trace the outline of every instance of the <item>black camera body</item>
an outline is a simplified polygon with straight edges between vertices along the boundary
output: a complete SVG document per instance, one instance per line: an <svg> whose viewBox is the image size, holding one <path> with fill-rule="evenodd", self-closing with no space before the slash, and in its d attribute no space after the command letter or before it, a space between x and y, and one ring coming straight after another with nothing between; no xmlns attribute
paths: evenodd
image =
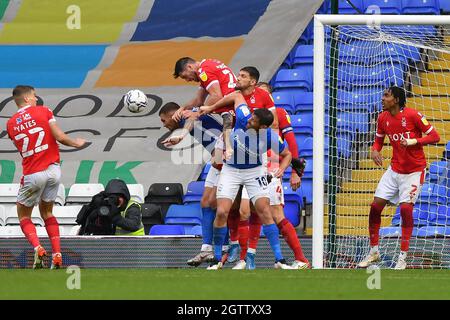
<svg viewBox="0 0 450 320"><path fill-rule="evenodd" d="M98 215L102 217L107 217L112 218L115 214L120 213L120 209L118 208L119 202L119 196L115 194L111 194L109 195L105 195L105 196L101 201L98 206Z"/></svg>

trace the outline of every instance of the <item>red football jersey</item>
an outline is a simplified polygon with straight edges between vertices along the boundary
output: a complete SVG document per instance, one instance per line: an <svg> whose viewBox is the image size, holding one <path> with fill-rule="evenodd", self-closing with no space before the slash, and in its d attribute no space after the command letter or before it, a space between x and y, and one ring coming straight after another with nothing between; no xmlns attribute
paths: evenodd
<svg viewBox="0 0 450 320"><path fill-rule="evenodd" d="M219 60L211 59L205 59L200 62L200 66L197 72L200 82L201 87L207 91L213 83L218 83L221 89L223 97L235 91L236 82L236 78L234 74L231 69ZM234 105L229 106L220 108L215 110L214 112L219 114L230 111L234 111Z"/></svg>
<svg viewBox="0 0 450 320"><path fill-rule="evenodd" d="M270 94L266 91L258 87L255 87L255 89L252 93L248 95L244 95L244 97L248 106L252 113L255 109L264 108L271 110L275 108L274 101Z"/></svg>
<svg viewBox="0 0 450 320"><path fill-rule="evenodd" d="M413 146L403 147L400 144L401 140L408 139L421 138L423 133L427 134L431 132L433 128L422 114L413 109L405 107L397 115L393 116L387 111L383 112L378 116L376 137L383 138L387 134L393 149L393 155L391 161L391 166L394 172L405 174L422 171L426 166L426 160L422 145L418 144Z"/></svg>
<svg viewBox="0 0 450 320"><path fill-rule="evenodd" d="M279 132L280 139L285 140L285 135L289 132L294 132L292 127L290 118L288 114L285 109L276 107L276 111L279 123ZM269 172L275 171L279 166L279 162L281 161L281 157L278 159L272 159L271 149L267 151L268 162L268 168ZM293 157L298 157L298 151L294 152L294 149L292 145L288 143L288 147L290 152L292 153ZM295 150L298 150L296 145ZM272 161L277 160L279 161Z"/></svg>
<svg viewBox="0 0 450 320"><path fill-rule="evenodd" d="M46 170L51 164L60 162L59 149L56 140L52 135L49 123L55 121L52 111L48 108L43 106L28 106L20 109L8 120L7 125L8 136L12 140L22 157L23 175L27 175Z"/></svg>

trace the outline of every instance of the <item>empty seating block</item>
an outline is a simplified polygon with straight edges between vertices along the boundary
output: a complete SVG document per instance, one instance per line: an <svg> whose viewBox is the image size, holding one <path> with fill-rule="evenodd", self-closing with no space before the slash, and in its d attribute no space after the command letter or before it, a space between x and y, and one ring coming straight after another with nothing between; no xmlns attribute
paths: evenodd
<svg viewBox="0 0 450 320"><path fill-rule="evenodd" d="M439 1L437 0L402 0L402 14L436 14L436 15L440 14L440 10ZM445 0L440 0L443 1L447 1Z"/></svg>
<svg viewBox="0 0 450 320"><path fill-rule="evenodd" d="M199 203L192 203L194 204L178 205L171 205L168 210L165 219L165 224L184 224L197 225L201 225L202 215L202 211Z"/></svg>
<svg viewBox="0 0 450 320"><path fill-rule="evenodd" d="M428 226L424 227L422 227L418 229L417 236L420 237L433 237L446 236L450 236L450 227Z"/></svg>
<svg viewBox="0 0 450 320"><path fill-rule="evenodd" d="M59 224L62 225L76 225L76 218L82 207L81 205L74 205L72 206L55 206L53 209L53 214L56 218Z"/></svg>
<svg viewBox="0 0 450 320"><path fill-rule="evenodd" d="M300 213L303 206L303 201L301 192L292 190L289 183L283 183L284 200L285 204L284 209L285 217L291 222L294 227L298 226L300 222Z"/></svg>
<svg viewBox="0 0 450 320"><path fill-rule="evenodd" d="M312 66L313 62L313 45L301 45L296 48L296 50L294 54L292 66L294 68L298 68L304 65Z"/></svg>
<svg viewBox="0 0 450 320"><path fill-rule="evenodd" d="M450 225L450 206L448 205L440 205L437 210L436 223L438 225Z"/></svg>
<svg viewBox="0 0 450 320"><path fill-rule="evenodd" d="M366 6L365 11L368 14L401 14L401 9L402 7L401 0L364 0L365 6Z"/></svg>
<svg viewBox="0 0 450 320"><path fill-rule="evenodd" d="M17 199L18 192L20 188L20 184L0 184L0 203L16 203Z"/></svg>
<svg viewBox="0 0 450 320"><path fill-rule="evenodd" d="M208 174L209 170L211 167L211 163L208 162L203 168L199 178L198 180L203 181L205 181Z"/></svg>
<svg viewBox="0 0 450 320"><path fill-rule="evenodd" d="M275 91L290 91L294 90L312 91L313 83L312 76L309 70L293 69L289 69L287 70L280 70L278 71L275 79L274 88Z"/></svg>
<svg viewBox="0 0 450 320"><path fill-rule="evenodd" d="M6 208L2 205L0 205L0 226L4 226L5 225L6 213Z"/></svg>
<svg viewBox="0 0 450 320"><path fill-rule="evenodd" d="M129 188L131 198L139 203L144 203L144 188L142 184L127 184L128 190Z"/></svg>
<svg viewBox="0 0 450 320"><path fill-rule="evenodd" d="M204 191L204 187L205 183L204 181L193 181L188 184L186 195L184 197L183 202L186 203L196 202L200 202Z"/></svg>
<svg viewBox="0 0 450 320"><path fill-rule="evenodd" d="M66 203L89 203L92 199L93 196L102 191L104 191L104 186L101 184L94 184L89 183L85 184L74 184L70 187L68 195L66 199Z"/></svg>
<svg viewBox="0 0 450 320"><path fill-rule="evenodd" d="M447 161L435 161L430 164L429 173L429 182L432 183L438 183L438 182L444 175L447 165Z"/></svg>
<svg viewBox="0 0 450 320"><path fill-rule="evenodd" d="M276 107L285 109L289 114L294 114L295 110L293 96L291 92L287 92L279 91L280 92L275 92L272 94Z"/></svg>
<svg viewBox="0 0 450 320"><path fill-rule="evenodd" d="M313 109L313 93L311 92L301 92L297 93L294 93L293 97L294 101L294 107L295 113L299 113L307 111L312 111Z"/></svg>
<svg viewBox="0 0 450 320"><path fill-rule="evenodd" d="M161 207L162 218L164 218L170 205L175 204L183 204L183 188L181 183L155 183L150 186L147 196L145 198L145 203L152 203Z"/></svg>
<svg viewBox="0 0 450 320"><path fill-rule="evenodd" d="M64 206L65 204L65 188L63 184L61 182L59 185L57 196L55 200L54 204L58 206Z"/></svg>
<svg viewBox="0 0 450 320"><path fill-rule="evenodd" d="M295 133L303 133L313 135L313 113L311 112L306 112L299 115L292 115L291 118L291 124Z"/></svg>
<svg viewBox="0 0 450 320"><path fill-rule="evenodd" d="M150 235L184 235L184 227L181 225L154 225L150 230L149 236Z"/></svg>
<svg viewBox="0 0 450 320"><path fill-rule="evenodd" d="M17 207L13 206L6 212L5 221L5 225L18 225L20 224L17 212ZM40 215L39 209L38 207L34 207L32 211L31 219L33 223L37 226L44 226L44 222Z"/></svg>
<svg viewBox="0 0 450 320"><path fill-rule="evenodd" d="M356 14L359 12L353 8L346 0L338 0L338 13L341 14ZM361 12L364 12L364 7L363 0L351 0L352 4ZM332 2L330 2L329 7L328 13L331 13L331 8Z"/></svg>

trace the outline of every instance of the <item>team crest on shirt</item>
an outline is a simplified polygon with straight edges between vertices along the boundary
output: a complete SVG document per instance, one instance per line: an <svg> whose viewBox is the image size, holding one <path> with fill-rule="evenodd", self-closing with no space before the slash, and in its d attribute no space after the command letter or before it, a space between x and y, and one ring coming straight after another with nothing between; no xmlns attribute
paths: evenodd
<svg viewBox="0 0 450 320"><path fill-rule="evenodd" d="M251 103L254 104L255 102L255 97L252 95L250 99Z"/></svg>
<svg viewBox="0 0 450 320"><path fill-rule="evenodd" d="M406 118L404 117L402 117L401 123L402 127L406 127Z"/></svg>
<svg viewBox="0 0 450 320"><path fill-rule="evenodd" d="M386 125L388 128L389 125L389 121L386 121Z"/></svg>
<svg viewBox="0 0 450 320"><path fill-rule="evenodd" d="M206 82L208 78L206 72L202 72L201 74L200 72L200 79L204 82Z"/></svg>

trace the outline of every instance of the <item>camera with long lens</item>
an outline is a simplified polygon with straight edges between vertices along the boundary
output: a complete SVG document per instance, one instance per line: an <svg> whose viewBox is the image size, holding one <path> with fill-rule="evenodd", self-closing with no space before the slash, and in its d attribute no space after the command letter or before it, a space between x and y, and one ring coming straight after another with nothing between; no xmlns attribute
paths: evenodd
<svg viewBox="0 0 450 320"><path fill-rule="evenodd" d="M119 211L118 207L119 203L119 196L114 194L110 194L112 195L108 195L102 199L102 201L98 209L98 215L104 217L108 217L110 218Z"/></svg>

